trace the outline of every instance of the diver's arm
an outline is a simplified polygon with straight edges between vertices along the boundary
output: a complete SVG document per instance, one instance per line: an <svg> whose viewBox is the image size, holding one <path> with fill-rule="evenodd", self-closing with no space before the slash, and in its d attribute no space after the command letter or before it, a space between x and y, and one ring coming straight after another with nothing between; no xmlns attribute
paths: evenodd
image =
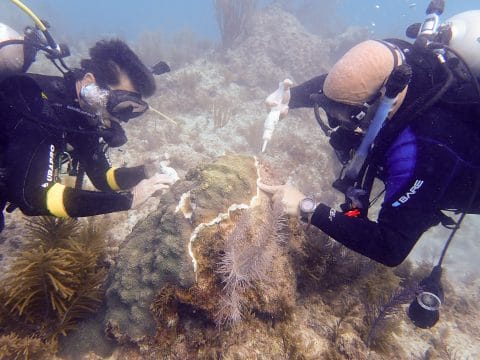
<svg viewBox="0 0 480 360"><path fill-rule="evenodd" d="M173 181L171 177L167 175L157 173L151 177L142 181L133 188L131 192L119 193L109 193L90 191L86 191L72 188L68 188L58 183L48 189L46 201L47 208L51 214L60 217L75 217L88 216L113 212L131 209L136 209L157 192L168 188Z"/></svg>
<svg viewBox="0 0 480 360"><path fill-rule="evenodd" d="M133 197L130 192L120 193L111 193L81 190L67 187L56 182L52 187L47 190L45 203L48 211L51 215L59 217L80 217L96 215L127 210L131 208Z"/></svg>
<svg viewBox="0 0 480 360"><path fill-rule="evenodd" d="M112 166L104 150L103 145L98 143L98 137L94 140L86 141L75 146L75 150L79 156L80 161L93 185L99 190L104 191L118 191L131 189L141 181L147 178L143 165L132 167L123 167L117 168Z"/></svg>
<svg viewBox="0 0 480 360"><path fill-rule="evenodd" d="M402 209L386 208L382 209L377 222L364 218L356 218L347 216L321 203L316 209L310 222L335 240L355 251L387 266L397 266L405 259L422 234L429 228L439 222L435 212L428 213L423 209Z"/></svg>
<svg viewBox="0 0 480 360"><path fill-rule="evenodd" d="M8 201L18 206L24 214L33 216L44 215L53 215L59 217L74 217L87 216L126 210L130 209L132 204L132 194L128 193L100 192L88 191L70 188L56 182L54 176L56 154L60 148L59 139L43 128L32 122L20 121L11 134L11 140L6 150L4 159L7 170Z"/></svg>
<svg viewBox="0 0 480 360"><path fill-rule="evenodd" d="M113 171L113 178L116 185L109 183L110 188L117 190L127 190L132 188L136 185L141 181L147 178L144 165L132 167L110 168L107 172L107 180L108 178L108 173Z"/></svg>
<svg viewBox="0 0 480 360"><path fill-rule="evenodd" d="M351 249L382 263L389 266L395 266L402 262L409 253L422 234L441 220L440 213L441 200L452 178L456 160L449 149L445 146L433 146L431 142L419 139L411 129L407 128L398 137L387 152L385 163L385 172L388 176L385 180L385 199L376 222L363 218L353 218L337 212L323 204L318 206L312 218L312 223L333 238Z"/></svg>
<svg viewBox="0 0 480 360"><path fill-rule="evenodd" d="M311 79L297 86L290 88L291 97L288 105L290 109L304 107L308 107L312 108L314 106L313 102L310 98L310 95L314 93L318 93L323 90L323 85L326 74L324 74Z"/></svg>

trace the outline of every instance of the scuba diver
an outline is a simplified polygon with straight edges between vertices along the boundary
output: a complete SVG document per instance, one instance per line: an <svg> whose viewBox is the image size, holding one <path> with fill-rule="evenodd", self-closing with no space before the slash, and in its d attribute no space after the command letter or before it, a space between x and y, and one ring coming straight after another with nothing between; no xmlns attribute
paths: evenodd
<svg viewBox="0 0 480 360"><path fill-rule="evenodd" d="M287 213L315 226L343 245L380 263L392 267L402 263L424 232L440 223L456 231L466 213L480 214L480 94L478 82L480 75L480 10L463 12L440 24L438 17L444 10L440 1L431 1L424 24L413 24L406 33L416 40L411 43L400 39L369 40L356 45L334 64L330 72L286 90L280 102L272 95L266 99L267 107L276 109L284 117L290 108L313 107L320 125L343 166L340 178L332 185L346 195L340 211L306 196L289 184L275 186L258 183L261 189L273 195L271 200L282 202ZM376 199L371 195L374 178L384 182L384 199L376 221L368 219L368 208ZM447 210L462 215L457 222L447 215ZM320 114L320 107L327 114ZM445 253L445 246L439 265Z"/></svg>
<svg viewBox="0 0 480 360"><path fill-rule="evenodd" d="M18 207L26 216L51 215L58 217L81 217L120 211L136 208L157 191L167 188L175 179L168 175L159 173L153 162L134 167L112 168L105 149L122 145L128 140L120 124L142 115L149 107L143 98L151 96L156 88L152 70L146 67L132 50L122 40L103 40L96 43L89 51L90 58L81 60L79 69L69 69L62 58L69 55L68 47L55 44L44 23L30 13L38 28L26 28L24 39L17 33L3 24L0 28L0 111L1 122L0 155L0 174L1 208L10 211ZM38 50L46 51L48 57L62 73L63 77L26 73ZM71 175L77 175L77 186L68 187L60 182L59 171L66 163ZM98 191L81 190L81 185L85 172ZM2 217L0 225L3 230L4 221Z"/></svg>

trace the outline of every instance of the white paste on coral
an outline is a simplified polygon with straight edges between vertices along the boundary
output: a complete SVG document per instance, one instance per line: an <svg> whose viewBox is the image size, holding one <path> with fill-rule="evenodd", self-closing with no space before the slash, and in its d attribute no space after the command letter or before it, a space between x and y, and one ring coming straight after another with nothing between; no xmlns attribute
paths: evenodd
<svg viewBox="0 0 480 360"><path fill-rule="evenodd" d="M176 213L180 211L182 212L185 218L190 219L193 214L193 204L191 203L190 192L191 191L185 192L187 193L182 194L179 202L175 210L175 214Z"/></svg>

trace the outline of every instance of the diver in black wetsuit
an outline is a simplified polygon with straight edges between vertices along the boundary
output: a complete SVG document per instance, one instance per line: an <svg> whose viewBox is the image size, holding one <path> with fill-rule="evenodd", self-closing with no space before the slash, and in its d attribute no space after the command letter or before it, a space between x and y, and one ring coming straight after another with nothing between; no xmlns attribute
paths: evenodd
<svg viewBox="0 0 480 360"><path fill-rule="evenodd" d="M30 74L9 75L0 82L0 137L2 177L2 205L10 204L20 208L25 215L53 215L59 217L81 217L131 209L137 206L158 190L168 187L172 180L169 176L157 173L151 164L128 168L113 168L105 152L107 146L119 146L128 141L120 124L140 115L148 109L148 104L141 98L151 96L155 90L155 82L151 72L138 58L126 44L119 40L99 41L90 51L90 58L82 60L81 68L65 73L65 78ZM80 164L98 191L88 191L66 186L59 182L58 165L66 154Z"/></svg>
<svg viewBox="0 0 480 360"><path fill-rule="evenodd" d="M340 212L324 204L317 204L293 187L286 185L273 186L258 184L264 191L273 194L272 200L283 202L287 214L300 216L302 220L314 225L333 238L351 249L388 266L396 266L404 260L423 233L431 227L440 223L447 224L449 219L442 211L449 210L480 214L480 120L478 82L480 71L480 11L470 11L458 15L446 22L444 40L451 51L445 54L424 51L404 41L367 41L356 46L337 62L327 76L317 77L291 89L283 104L273 103L267 97L267 106L280 105L285 116L289 108L313 107L316 101L325 111L332 130L330 141L343 163L347 163L368 130L368 118L381 97L390 74L399 64L407 64L413 73L409 84L397 97L384 126L376 137L364 168L385 184L385 195L377 221L366 218L369 202L369 191L355 193L356 187L343 188L348 200ZM444 64L439 58L445 55L449 69L445 69ZM435 101L428 101L436 96Z"/></svg>

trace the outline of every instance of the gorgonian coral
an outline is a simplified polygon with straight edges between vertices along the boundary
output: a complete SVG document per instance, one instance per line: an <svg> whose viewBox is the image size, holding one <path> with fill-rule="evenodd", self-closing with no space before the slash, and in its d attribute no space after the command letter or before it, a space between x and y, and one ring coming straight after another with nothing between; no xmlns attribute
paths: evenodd
<svg viewBox="0 0 480 360"><path fill-rule="evenodd" d="M277 204L272 207L266 205L266 212L259 213L255 210L245 211L240 217L232 233L227 237L224 252L219 263L218 272L222 278L224 285L220 309L216 315L216 321L218 325L237 322L242 318L247 306L246 292L254 287L265 288L269 286L269 272L271 268L272 261L276 255L280 253L280 244L285 240L281 230L285 225L282 206Z"/></svg>
<svg viewBox="0 0 480 360"><path fill-rule="evenodd" d="M9 342L2 338L3 344L0 350L0 358L7 358L10 350L16 347L25 347L26 351L34 344L29 338L41 339L45 344L56 344L59 336L72 330L79 321L89 316L99 308L103 300L104 291L102 285L106 277L106 269L102 262L105 251L104 235L102 230L91 221L84 225L73 219L61 219L50 217L39 217L30 219L27 227L29 232L20 251L12 256L9 268L2 278L2 287L0 291L0 335L5 336L18 335L20 340Z"/></svg>

